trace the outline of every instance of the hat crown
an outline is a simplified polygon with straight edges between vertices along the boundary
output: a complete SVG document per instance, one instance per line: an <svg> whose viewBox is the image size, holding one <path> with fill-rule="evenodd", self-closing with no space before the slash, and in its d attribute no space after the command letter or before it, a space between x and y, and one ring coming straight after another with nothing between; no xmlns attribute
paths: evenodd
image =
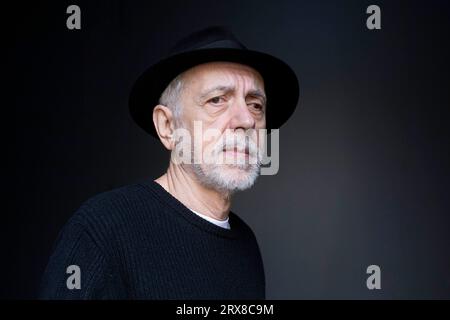
<svg viewBox="0 0 450 320"><path fill-rule="evenodd" d="M230 30L224 27L220 26L213 26L193 33L182 39L177 42L171 49L169 55L174 55L185 52L190 51L202 49L217 48L229 48L246 50L247 49L234 35Z"/></svg>

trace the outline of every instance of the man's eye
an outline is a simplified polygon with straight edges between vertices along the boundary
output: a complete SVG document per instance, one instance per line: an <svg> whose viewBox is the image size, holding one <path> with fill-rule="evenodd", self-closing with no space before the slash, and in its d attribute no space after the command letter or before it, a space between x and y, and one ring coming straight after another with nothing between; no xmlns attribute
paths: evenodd
<svg viewBox="0 0 450 320"><path fill-rule="evenodd" d="M258 111L260 111L264 108L263 107L261 104L257 103L252 103L250 104L249 104L252 108Z"/></svg>
<svg viewBox="0 0 450 320"><path fill-rule="evenodd" d="M222 102L224 102L224 98L220 96L216 97L215 97L209 100L209 102L213 103L214 104L218 104Z"/></svg>

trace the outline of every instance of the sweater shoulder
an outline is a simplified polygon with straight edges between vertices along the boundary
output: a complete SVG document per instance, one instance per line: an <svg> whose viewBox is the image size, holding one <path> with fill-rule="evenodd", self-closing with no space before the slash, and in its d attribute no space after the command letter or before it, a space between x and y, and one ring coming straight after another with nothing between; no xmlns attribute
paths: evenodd
<svg viewBox="0 0 450 320"><path fill-rule="evenodd" d="M156 200L147 192L145 192L139 183L134 183L98 193L82 202L77 211L75 212L74 217L83 220L95 217L100 218L112 217L126 213L129 213L129 211L138 210L144 205Z"/></svg>
<svg viewBox="0 0 450 320"><path fill-rule="evenodd" d="M78 208L73 214L69 220L68 224L78 223L82 225L89 231L106 233L108 236L118 228L122 229L129 225L130 220L137 221L150 216L154 218L157 212L158 202L157 198L143 188L140 183L134 183L98 193L82 202Z"/></svg>
<svg viewBox="0 0 450 320"><path fill-rule="evenodd" d="M98 193L85 200L80 206L80 208L87 209L91 211L94 211L100 214L104 213L108 210L113 209L119 209L123 207L132 202L142 200L142 188L139 183L134 183L136 184L131 184L122 186L109 190Z"/></svg>
<svg viewBox="0 0 450 320"><path fill-rule="evenodd" d="M251 227L245 221L245 220L238 215L232 211L230 211L230 219L232 226L230 227L235 228L239 228L241 234L242 234L246 236L252 240L256 241L256 237Z"/></svg>

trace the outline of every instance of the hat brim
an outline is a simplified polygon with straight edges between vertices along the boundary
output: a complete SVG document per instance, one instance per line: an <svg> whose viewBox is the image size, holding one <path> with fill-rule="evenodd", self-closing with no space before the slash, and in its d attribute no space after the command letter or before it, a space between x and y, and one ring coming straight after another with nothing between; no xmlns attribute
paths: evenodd
<svg viewBox="0 0 450 320"><path fill-rule="evenodd" d="M197 65L209 62L219 61L234 62L250 66L260 73L264 81L264 85L267 98L266 107L266 129L277 129L287 121L296 109L299 95L299 86L296 74L286 63L277 58L267 54L255 51L229 48L211 48L186 52L171 56L151 66L138 78L132 88L129 99L129 107L130 113L135 122L144 130L153 136L158 137L152 120L153 108L158 105L161 94L172 80L181 73Z"/></svg>

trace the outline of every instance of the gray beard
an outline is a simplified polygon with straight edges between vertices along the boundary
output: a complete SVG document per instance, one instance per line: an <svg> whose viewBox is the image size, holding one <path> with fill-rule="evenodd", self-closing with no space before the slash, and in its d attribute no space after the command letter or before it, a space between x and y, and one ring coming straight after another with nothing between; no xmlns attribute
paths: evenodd
<svg viewBox="0 0 450 320"><path fill-rule="evenodd" d="M229 193L231 194L237 191L242 191L252 187L260 173L260 164L254 164L232 165L234 168L238 168L243 172L237 176L235 172L233 177L227 176L226 167L231 167L231 165L222 164L220 165L204 165L193 163L191 166L193 173L201 184L209 188L225 193Z"/></svg>

